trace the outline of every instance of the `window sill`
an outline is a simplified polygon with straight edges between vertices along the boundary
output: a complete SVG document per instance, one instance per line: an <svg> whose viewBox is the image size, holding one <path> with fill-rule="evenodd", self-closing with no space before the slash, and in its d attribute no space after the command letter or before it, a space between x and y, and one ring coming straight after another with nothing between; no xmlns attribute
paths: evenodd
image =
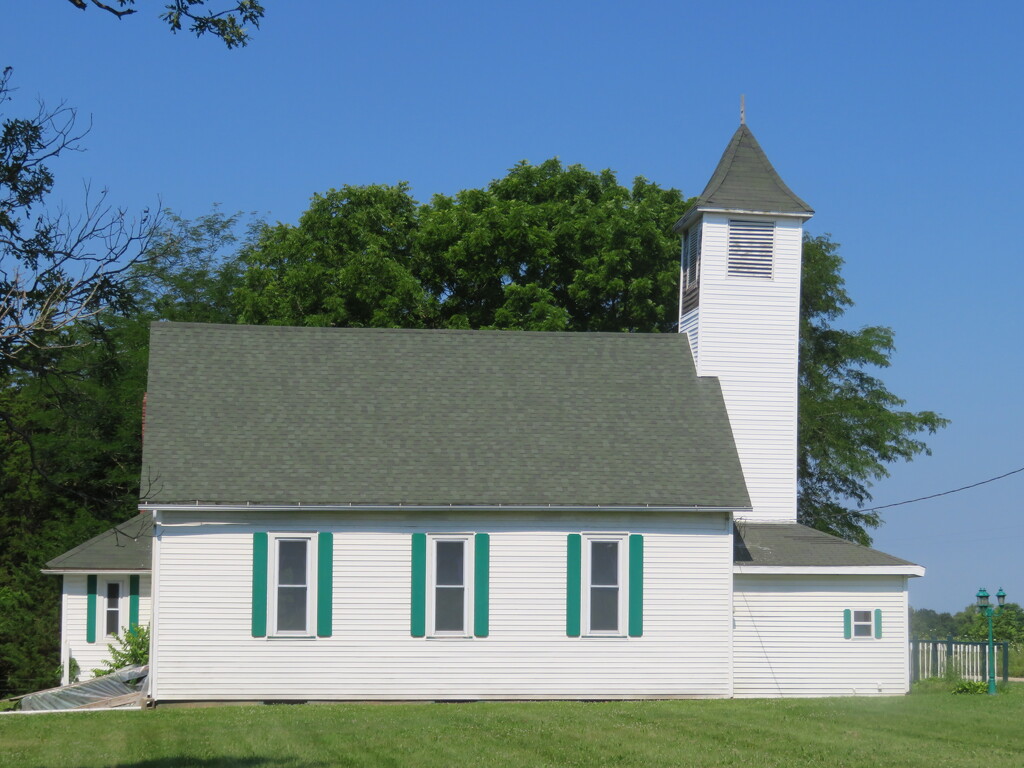
<svg viewBox="0 0 1024 768"><path fill-rule="evenodd" d="M280 635L267 635L266 639L273 641L302 640L314 640L318 639L316 635L310 635L304 634L300 635L296 634Z"/></svg>

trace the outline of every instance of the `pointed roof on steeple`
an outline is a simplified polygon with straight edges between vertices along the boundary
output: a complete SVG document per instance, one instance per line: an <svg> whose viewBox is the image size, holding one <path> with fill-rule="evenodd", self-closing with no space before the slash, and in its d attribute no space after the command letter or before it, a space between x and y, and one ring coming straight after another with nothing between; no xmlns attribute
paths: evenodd
<svg viewBox="0 0 1024 768"><path fill-rule="evenodd" d="M815 212L785 184L771 164L751 131L745 123L741 123L726 149L713 175L692 209L721 209L768 213L781 213L811 216Z"/></svg>

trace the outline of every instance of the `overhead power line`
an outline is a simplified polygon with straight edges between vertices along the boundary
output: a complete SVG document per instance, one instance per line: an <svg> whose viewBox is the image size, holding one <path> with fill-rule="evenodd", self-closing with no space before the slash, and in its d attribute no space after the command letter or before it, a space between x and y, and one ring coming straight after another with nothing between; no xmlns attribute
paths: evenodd
<svg viewBox="0 0 1024 768"><path fill-rule="evenodd" d="M873 512L935 498L952 494L1000 480L1013 475L1024 471L1024 466L1006 473L961 487L937 493L890 504L857 510L860 512Z"/></svg>

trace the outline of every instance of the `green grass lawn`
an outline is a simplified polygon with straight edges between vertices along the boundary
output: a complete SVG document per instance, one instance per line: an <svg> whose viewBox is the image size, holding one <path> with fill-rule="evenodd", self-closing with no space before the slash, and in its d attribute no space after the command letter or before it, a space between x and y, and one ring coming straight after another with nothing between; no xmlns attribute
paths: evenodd
<svg viewBox="0 0 1024 768"><path fill-rule="evenodd" d="M530 766L706 766L851 768L888 766L1018 768L1024 765L1024 683L998 696L954 696L944 692L918 692L907 697L798 700L709 700L611 703L522 703L227 706L215 708L4 716L0 718L0 764L6 768L80 768L116 766L136 768L344 766Z"/></svg>

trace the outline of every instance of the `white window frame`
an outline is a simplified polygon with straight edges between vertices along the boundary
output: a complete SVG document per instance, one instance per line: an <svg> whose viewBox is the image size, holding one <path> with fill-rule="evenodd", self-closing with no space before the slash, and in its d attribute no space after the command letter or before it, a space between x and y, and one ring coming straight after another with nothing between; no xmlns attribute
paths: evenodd
<svg viewBox="0 0 1024 768"><path fill-rule="evenodd" d="M317 561L316 532L268 533L269 546L268 591L268 637L315 637L317 574ZM306 624L304 630L279 630L277 626L279 553L279 543L283 541L300 541L306 541L307 551L306 566Z"/></svg>
<svg viewBox="0 0 1024 768"><path fill-rule="evenodd" d="M474 630L474 597L475 553L473 533L454 533L450 534L427 534L427 583L426 610L427 632L429 637L440 638L472 638ZM435 609L436 583L436 558L437 544L441 542L457 542L463 542L463 579L464 589L463 612L463 631L438 631L435 626L436 622Z"/></svg>
<svg viewBox="0 0 1024 768"><path fill-rule="evenodd" d="M583 593L581 597L583 626L582 635L588 637L627 637L629 588L628 579L628 533L583 533L581 537L582 541L582 577L581 581ZM591 630L591 562L592 544L596 542L614 542L618 544L618 627L614 630Z"/></svg>
<svg viewBox="0 0 1024 768"><path fill-rule="evenodd" d="M104 581L102 606L100 619L104 637L114 637L121 633L121 628L126 624L122 621L125 592L125 585L123 581L119 579L108 579ZM109 633L107 630L107 620L108 614L111 609L111 601L109 598L109 587L112 583L118 585L118 597L116 607L118 617L117 621L118 625L116 633Z"/></svg>
<svg viewBox="0 0 1024 768"><path fill-rule="evenodd" d="M851 630L851 639L860 641L875 640L876 629L875 624L875 609L851 608ZM858 635L855 629L859 626L867 626L869 630L868 635ZM858 613L863 613L867 613L869 618L867 622L858 622L856 619Z"/></svg>

